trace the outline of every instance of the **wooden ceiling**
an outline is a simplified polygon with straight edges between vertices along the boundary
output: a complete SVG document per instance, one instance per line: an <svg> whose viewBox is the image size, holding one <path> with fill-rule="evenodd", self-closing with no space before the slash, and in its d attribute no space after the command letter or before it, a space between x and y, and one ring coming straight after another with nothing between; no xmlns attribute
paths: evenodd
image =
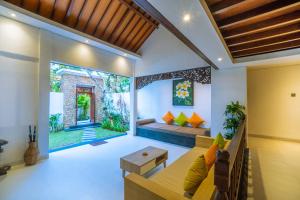
<svg viewBox="0 0 300 200"><path fill-rule="evenodd" d="M300 47L300 0L215 0L205 0L200 3L205 3L205 7L214 24L223 38L233 58L237 58L273 52L296 48Z"/></svg>
<svg viewBox="0 0 300 200"><path fill-rule="evenodd" d="M130 0L5 0L8 2L44 17L82 32L117 46L136 53L141 46L145 41L157 27L159 23L149 16Z"/></svg>

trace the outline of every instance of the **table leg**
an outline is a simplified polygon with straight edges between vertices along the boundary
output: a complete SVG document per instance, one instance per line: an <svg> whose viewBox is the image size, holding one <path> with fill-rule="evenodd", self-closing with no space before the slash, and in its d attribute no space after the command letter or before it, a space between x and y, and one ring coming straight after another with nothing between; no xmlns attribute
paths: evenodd
<svg viewBox="0 0 300 200"><path fill-rule="evenodd" d="M126 171L124 170L122 170L122 177L124 178L126 174Z"/></svg>
<svg viewBox="0 0 300 200"><path fill-rule="evenodd" d="M166 161L163 162L164 168L166 168Z"/></svg>

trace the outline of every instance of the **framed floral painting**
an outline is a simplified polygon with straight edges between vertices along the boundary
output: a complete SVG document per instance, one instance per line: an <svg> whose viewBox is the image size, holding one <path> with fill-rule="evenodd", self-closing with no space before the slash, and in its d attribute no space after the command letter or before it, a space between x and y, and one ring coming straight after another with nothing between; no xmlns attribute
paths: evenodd
<svg viewBox="0 0 300 200"><path fill-rule="evenodd" d="M181 79L179 80L173 80L173 105L178 106L193 106L194 102L194 88L193 81L189 80Z"/></svg>

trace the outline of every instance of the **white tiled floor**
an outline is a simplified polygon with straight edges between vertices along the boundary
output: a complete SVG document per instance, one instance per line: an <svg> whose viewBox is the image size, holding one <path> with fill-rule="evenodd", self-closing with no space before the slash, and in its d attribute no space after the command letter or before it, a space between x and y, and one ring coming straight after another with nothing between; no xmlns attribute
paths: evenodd
<svg viewBox="0 0 300 200"><path fill-rule="evenodd" d="M110 139L107 144L96 146L87 145L54 153L50 154L50 158L41 162L35 166L29 167L16 167L10 171L8 175L0 178L0 200L119 200L123 199L123 183L122 174L119 165L119 158L125 155L150 145L162 148L169 150L169 156L168 163L172 162L189 150L188 148L139 137L135 137L128 135L126 136ZM163 167L161 166L155 170L159 170Z"/></svg>

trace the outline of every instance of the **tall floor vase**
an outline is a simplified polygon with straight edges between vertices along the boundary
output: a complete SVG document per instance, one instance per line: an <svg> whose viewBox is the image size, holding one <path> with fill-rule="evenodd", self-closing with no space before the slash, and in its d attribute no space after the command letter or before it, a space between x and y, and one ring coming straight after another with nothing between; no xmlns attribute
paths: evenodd
<svg viewBox="0 0 300 200"><path fill-rule="evenodd" d="M36 142L31 142L30 141L29 146L24 155L24 161L27 166L36 164L37 162L39 153Z"/></svg>

